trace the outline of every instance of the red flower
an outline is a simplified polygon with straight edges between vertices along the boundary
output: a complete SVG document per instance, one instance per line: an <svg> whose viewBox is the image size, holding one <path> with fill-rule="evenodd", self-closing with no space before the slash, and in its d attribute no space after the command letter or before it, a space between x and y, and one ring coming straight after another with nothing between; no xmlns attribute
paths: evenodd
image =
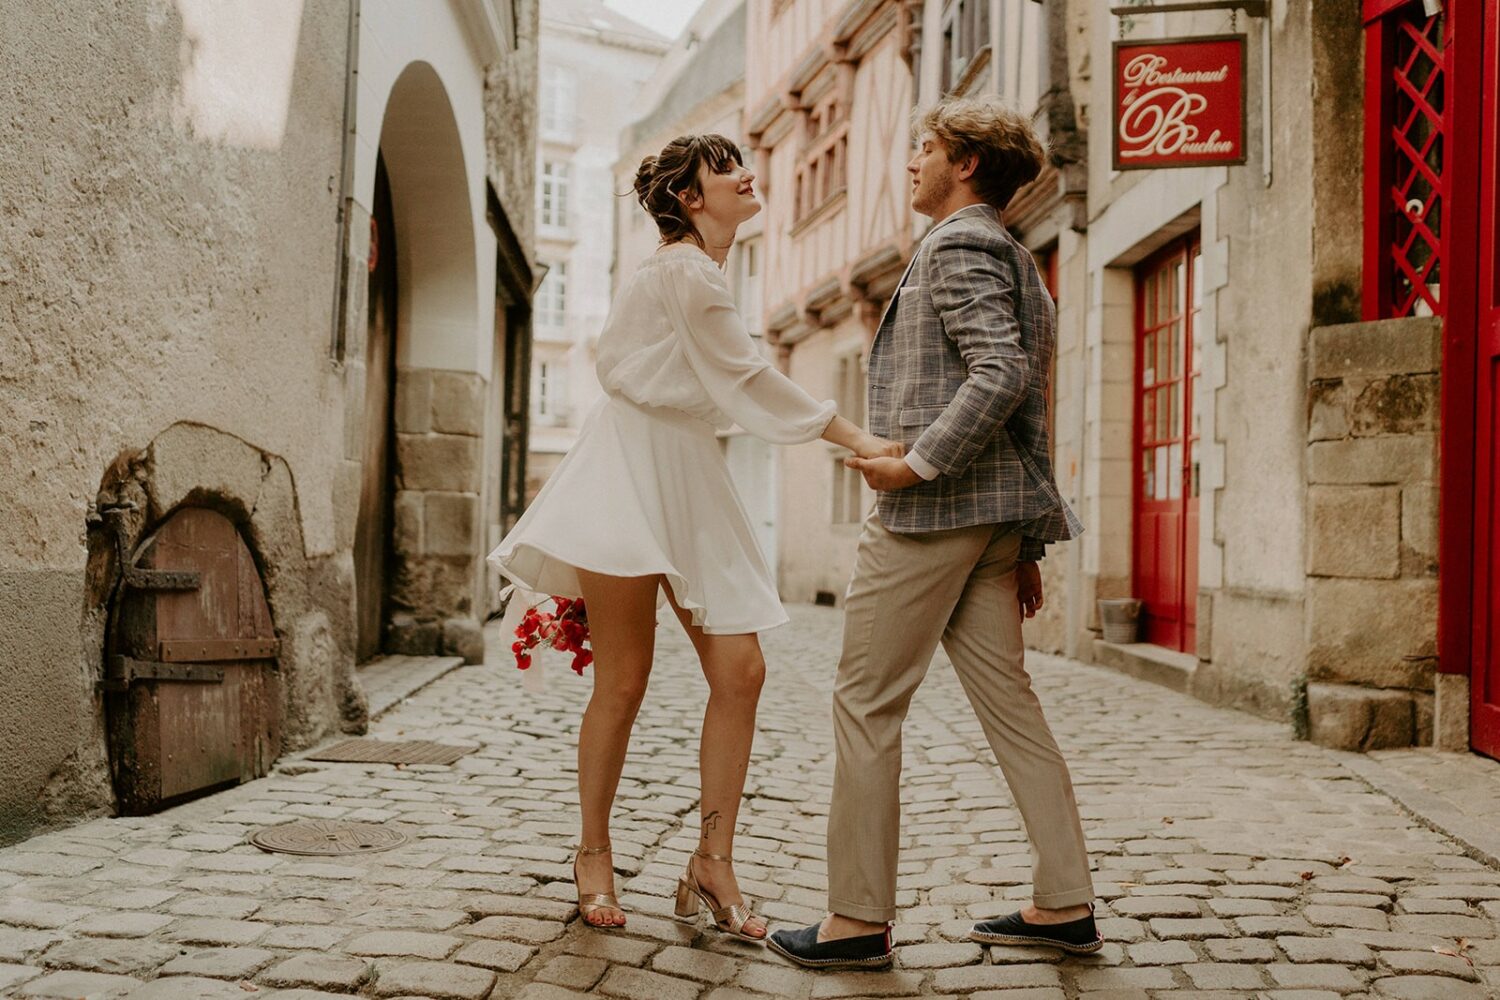
<svg viewBox="0 0 1500 1000"><path fill-rule="evenodd" d="M593 655L589 647L590 635L584 602L580 599L553 597L554 611L550 613L540 611L538 607L527 609L514 633L517 639L511 646L519 669L528 669L532 658L529 651L541 645L548 645L557 651L575 654L572 667L579 674L592 663Z"/></svg>

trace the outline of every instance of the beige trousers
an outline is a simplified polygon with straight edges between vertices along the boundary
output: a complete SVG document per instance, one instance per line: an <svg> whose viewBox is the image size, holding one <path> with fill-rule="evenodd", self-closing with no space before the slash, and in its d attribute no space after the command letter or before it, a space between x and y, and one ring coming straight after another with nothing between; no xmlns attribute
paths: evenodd
<svg viewBox="0 0 1500 1000"><path fill-rule="evenodd" d="M993 750L1023 820L1032 848L1034 903L1043 908L1058 908L1089 903L1094 897L1085 842L1069 773L1026 674L1015 568L1021 536L1003 524L916 534L888 532L874 512L865 521L845 608L844 644L833 697L836 767L828 829L829 910L873 923L895 920L900 813L902 726L910 702L941 640Z"/></svg>

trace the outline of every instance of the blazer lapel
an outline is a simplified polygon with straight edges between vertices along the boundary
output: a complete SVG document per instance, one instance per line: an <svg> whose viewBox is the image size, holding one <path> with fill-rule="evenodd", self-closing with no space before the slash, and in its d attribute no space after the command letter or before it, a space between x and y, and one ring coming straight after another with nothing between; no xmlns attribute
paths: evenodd
<svg viewBox="0 0 1500 1000"><path fill-rule="evenodd" d="M902 290L928 238L939 229L957 219L969 215L983 213L997 218L994 209L986 205L972 205L956 211L927 231L916 248L882 315L881 321L877 329L877 339L891 317Z"/></svg>

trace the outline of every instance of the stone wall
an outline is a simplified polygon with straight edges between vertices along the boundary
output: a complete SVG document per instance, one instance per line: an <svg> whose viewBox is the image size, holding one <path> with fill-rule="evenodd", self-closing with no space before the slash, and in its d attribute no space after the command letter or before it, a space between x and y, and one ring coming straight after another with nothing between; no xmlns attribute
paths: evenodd
<svg viewBox="0 0 1500 1000"><path fill-rule="evenodd" d="M1433 743L1437 585L1437 447L1441 321L1433 317L1321 326L1310 333L1308 363L1306 682L1308 733L1318 744L1358 750Z"/></svg>
<svg viewBox="0 0 1500 1000"><path fill-rule="evenodd" d="M389 597L391 612L384 645L391 651L415 655L462 655L468 663L479 663L483 657L483 641L473 602L473 581L482 560L480 520L483 461L484 380L476 373L427 369L403 369L397 372L393 561Z"/></svg>

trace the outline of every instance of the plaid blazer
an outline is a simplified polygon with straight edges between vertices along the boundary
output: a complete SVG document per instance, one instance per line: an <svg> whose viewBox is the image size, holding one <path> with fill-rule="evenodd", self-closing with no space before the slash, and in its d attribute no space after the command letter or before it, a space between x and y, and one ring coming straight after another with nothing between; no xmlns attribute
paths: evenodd
<svg viewBox="0 0 1500 1000"><path fill-rule="evenodd" d="M990 523L1018 522L1022 535L1021 560L1041 559L1046 543L1076 537L1083 527L1057 491L1050 460L1047 392L1055 341L1055 308L1029 252L1009 234L993 207L975 204L954 213L931 230L919 247L881 321L869 358L868 399L871 431L904 444L941 472L937 479L878 495L877 511L883 526L896 533L936 531Z"/></svg>

